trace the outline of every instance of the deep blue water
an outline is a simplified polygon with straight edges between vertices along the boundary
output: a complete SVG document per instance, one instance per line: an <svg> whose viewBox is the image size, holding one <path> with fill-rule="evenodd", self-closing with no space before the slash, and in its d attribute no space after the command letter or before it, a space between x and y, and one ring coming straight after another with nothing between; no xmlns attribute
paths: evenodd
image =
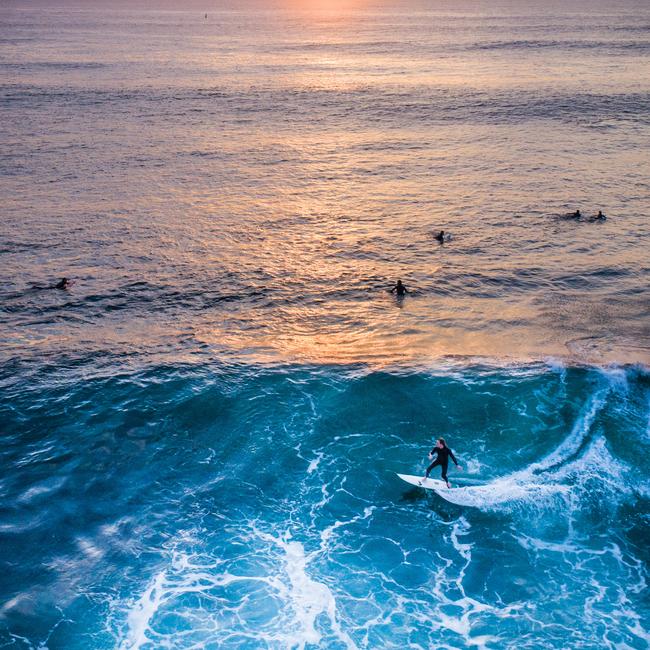
<svg viewBox="0 0 650 650"><path fill-rule="evenodd" d="M26 380L4 374L1 409L3 440L2 512L4 639L20 647L42 643L51 648L169 647L507 647L646 647L648 533L650 376L644 371L535 365L500 368L450 365L435 371L388 373L357 368L290 366L272 368L199 364L90 376L80 382L74 372L49 367ZM460 508L401 482L393 473L422 471L433 434L447 436L464 468L451 481L504 479L518 485L568 486L570 490Z"/></svg>
<svg viewBox="0 0 650 650"><path fill-rule="evenodd" d="M650 642L648 588L650 428L650 299L649 292L650 10L641 2L545 4L514 1L422 7L280 7L178 12L51 9L5 3L0 9L0 488L0 647L32 649L340 648L645 649ZM464 469L449 474L456 487L490 483L492 492L463 508L403 483L394 474L423 472L434 439L446 437ZM399 301L386 291L400 276L413 293ZM76 281L66 292L51 288L64 275ZM453 238L441 246L431 236L443 227ZM580 207L583 219L565 217ZM608 220L591 220L600 208Z"/></svg>

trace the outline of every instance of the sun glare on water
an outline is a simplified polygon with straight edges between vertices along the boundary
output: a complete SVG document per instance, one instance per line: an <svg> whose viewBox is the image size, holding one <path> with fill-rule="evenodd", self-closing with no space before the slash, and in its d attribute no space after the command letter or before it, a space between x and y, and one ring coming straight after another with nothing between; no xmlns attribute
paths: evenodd
<svg viewBox="0 0 650 650"><path fill-rule="evenodd" d="M334 14L344 14L348 12L364 8L369 4L369 0L285 0L288 7L294 10L298 10L324 12Z"/></svg>

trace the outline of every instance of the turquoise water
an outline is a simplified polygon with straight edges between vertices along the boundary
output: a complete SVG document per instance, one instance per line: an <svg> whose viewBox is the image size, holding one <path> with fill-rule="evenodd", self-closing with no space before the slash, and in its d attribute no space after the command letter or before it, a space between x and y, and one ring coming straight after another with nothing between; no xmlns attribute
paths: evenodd
<svg viewBox="0 0 650 650"><path fill-rule="evenodd" d="M2 418L4 434L2 492L4 639L19 648L42 643L51 648L344 647L559 647L647 647L648 601L647 597L650 377L643 371L534 365L505 368L453 366L427 372L370 372L362 368L221 366L204 364L91 376L79 383L74 372L46 369L25 380L3 376ZM401 482L394 473L422 471L433 434L446 434L466 471L451 474L452 481L507 479L517 484L564 485L570 490L463 509Z"/></svg>
<svg viewBox="0 0 650 650"><path fill-rule="evenodd" d="M650 376L649 282L650 10L641 2L549 4L514 2L427 7L276 8L172 12L19 7L9 2L0 7L0 265L0 647L31 649L347 648L644 649L650 644L649 558ZM458 487L489 483L493 492L462 508L400 481L394 474L423 472L435 437L445 436L464 468L449 475ZM400 276L413 293L399 301L386 291ZM50 288L64 275L76 281L67 292ZM431 236L441 228L453 237L441 247ZM589 220L600 208L609 216L605 222ZM584 219L565 218L579 207Z"/></svg>

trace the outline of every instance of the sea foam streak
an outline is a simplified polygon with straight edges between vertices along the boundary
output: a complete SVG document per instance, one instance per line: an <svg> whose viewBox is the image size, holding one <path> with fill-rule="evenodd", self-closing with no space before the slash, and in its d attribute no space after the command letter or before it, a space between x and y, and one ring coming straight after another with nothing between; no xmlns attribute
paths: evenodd
<svg viewBox="0 0 650 650"><path fill-rule="evenodd" d="M444 491L443 498L458 505L482 508L491 508L512 502L530 502L539 505L550 497L568 495L571 489L570 485L554 482L571 475L574 480L585 481L585 475L592 476L588 469L588 460L591 449L595 446L602 445L602 441L594 440L589 443L592 427L599 412L606 404L608 395L614 390L625 390L627 383L625 374L614 369L602 373L604 385L598 389L590 396L569 433L556 448L539 461L534 462L525 468L481 486L457 487ZM612 458L608 459L606 450L602 450L598 465L611 471L615 464Z"/></svg>
<svg viewBox="0 0 650 650"><path fill-rule="evenodd" d="M265 547L256 549L274 560L272 567L264 563L259 564L259 575L234 575L228 572L218 572L223 562L199 563L198 558L174 550L169 568L156 574L140 597L128 605L127 627L119 645L122 650L138 650L152 644L168 647L177 647L193 635L185 632L164 633L154 624L155 619L173 612L180 616L187 614L193 626L199 629L211 629L216 637L227 643L233 631L221 626L217 616L211 616L209 606L199 613L186 612L182 603L192 594L218 602L224 589L237 584L249 585L253 593L261 587L277 604L275 621L271 620L254 633L242 636L280 647L304 649L306 645L318 645L322 638L322 622L316 624L320 616L325 615L330 633L350 650L356 650L356 644L342 628L337 617L336 601L329 587L310 578L308 574L309 557L300 542L291 540L289 532L277 537L253 528L250 541L264 541ZM232 611L235 619L244 619L248 596ZM274 551L274 547L283 552L279 557ZM116 603L118 609L124 608L124 604Z"/></svg>

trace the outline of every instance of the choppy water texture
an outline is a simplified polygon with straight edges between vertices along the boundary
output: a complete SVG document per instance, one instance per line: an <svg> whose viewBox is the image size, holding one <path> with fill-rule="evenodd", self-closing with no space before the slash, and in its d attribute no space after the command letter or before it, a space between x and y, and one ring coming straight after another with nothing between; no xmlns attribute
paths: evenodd
<svg viewBox="0 0 650 650"><path fill-rule="evenodd" d="M81 10L0 6L0 262L3 273L0 303L0 647L59 649L248 648L648 648L648 601L650 380L649 282L650 8L628 0L613 7L594 3L537 7L524 3L298 10L295 6L181 12ZM394 472L419 472L435 435L446 435L465 469L451 478L464 486L495 480L498 494L463 509L400 482ZM399 302L385 291L400 276L414 293ZM77 280L69 292L46 288L64 275ZM440 228L453 236L442 246L431 235ZM609 217L602 223L588 219L601 208ZM580 207L583 220L563 218Z"/></svg>

